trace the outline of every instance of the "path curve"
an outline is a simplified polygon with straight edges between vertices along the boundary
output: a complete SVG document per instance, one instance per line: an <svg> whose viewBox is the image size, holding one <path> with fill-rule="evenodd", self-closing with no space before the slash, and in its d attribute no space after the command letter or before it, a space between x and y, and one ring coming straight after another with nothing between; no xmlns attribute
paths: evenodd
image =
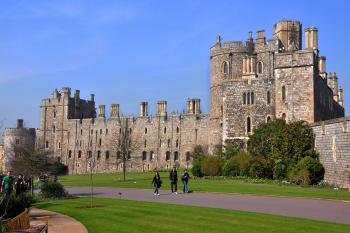
<svg viewBox="0 0 350 233"><path fill-rule="evenodd" d="M297 217L325 221L347 224L350 224L350 201L326 200L301 198L279 197L247 195L220 193L197 193L185 194L179 193L178 195L172 194L168 191L161 191L159 196L154 196L152 190L134 189L110 188L94 188L94 197L116 198L120 198L118 193L122 193L122 199L135 200L151 202L165 203L198 206L229 209L273 214L278 215ZM86 187L72 187L67 189L70 194L78 196L90 196L90 188Z"/></svg>
<svg viewBox="0 0 350 233"><path fill-rule="evenodd" d="M30 216L50 216L48 230L49 228L49 233L88 233L88 232L84 225L78 221L68 216L58 213L50 211L39 209L34 208L30 210Z"/></svg>

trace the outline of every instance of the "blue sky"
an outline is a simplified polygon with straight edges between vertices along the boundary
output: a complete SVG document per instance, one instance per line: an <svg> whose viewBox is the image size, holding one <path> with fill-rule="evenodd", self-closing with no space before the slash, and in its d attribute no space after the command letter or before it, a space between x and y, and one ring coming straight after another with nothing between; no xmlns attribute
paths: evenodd
<svg viewBox="0 0 350 233"><path fill-rule="evenodd" d="M68 86L74 89L81 89L81 98L88 98L90 93L96 94L96 104L106 104L108 111L110 103L120 103L123 114L138 114L140 101L149 101L150 112L154 114L157 100L164 99L168 101L168 112L185 109L187 98L199 97L202 101L202 111L209 112L209 47L215 43L215 35L221 35L224 40L246 40L249 31L266 30L266 37L272 37L272 25L282 18L301 20L303 27L315 26L319 28L319 45L320 53L327 57L327 71L336 71L344 91L346 108L350 109L350 68L348 57L350 53L350 26L350 3L346 1L186 1L66 1L62 0L42 1L29 1L1 0L0 6L0 118L6 127L14 127L16 118L24 118L28 127L39 127L39 110L40 100L50 96L53 89Z"/></svg>

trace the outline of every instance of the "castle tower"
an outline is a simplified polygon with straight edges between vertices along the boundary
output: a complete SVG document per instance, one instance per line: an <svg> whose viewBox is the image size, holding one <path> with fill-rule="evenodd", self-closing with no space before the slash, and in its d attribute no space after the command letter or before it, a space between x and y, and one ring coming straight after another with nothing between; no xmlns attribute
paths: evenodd
<svg viewBox="0 0 350 233"><path fill-rule="evenodd" d="M167 101L158 101L157 104L157 115L160 116L167 116Z"/></svg>
<svg viewBox="0 0 350 233"><path fill-rule="evenodd" d="M302 36L301 32L302 30L302 26L300 22L299 21L289 20L280 20L279 22L274 25L274 37L278 39L280 39L279 40L281 44L280 49L281 47L281 51L291 51L300 50L302 46Z"/></svg>
<svg viewBox="0 0 350 233"><path fill-rule="evenodd" d="M147 117L148 115L148 103L146 102L141 102L140 105L140 117Z"/></svg>
<svg viewBox="0 0 350 233"><path fill-rule="evenodd" d="M110 117L115 118L115 117L119 117L119 104L111 104L111 110Z"/></svg>
<svg viewBox="0 0 350 233"><path fill-rule="evenodd" d="M319 59L318 63L319 65L319 72L321 77L325 79L327 78L326 67L326 57L322 56L320 56Z"/></svg>
<svg viewBox="0 0 350 233"><path fill-rule="evenodd" d="M101 118L105 118L105 105L99 105L99 113L98 117Z"/></svg>
<svg viewBox="0 0 350 233"><path fill-rule="evenodd" d="M318 29L315 27L311 27L306 29L305 30L305 49L310 50L314 50L315 53L318 54Z"/></svg>

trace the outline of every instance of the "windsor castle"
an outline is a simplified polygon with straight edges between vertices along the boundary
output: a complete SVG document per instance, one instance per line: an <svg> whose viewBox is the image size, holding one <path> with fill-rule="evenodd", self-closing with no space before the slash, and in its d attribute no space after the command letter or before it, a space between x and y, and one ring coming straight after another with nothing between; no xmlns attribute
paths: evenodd
<svg viewBox="0 0 350 233"><path fill-rule="evenodd" d="M343 97L343 90L338 84L338 78L336 72L326 72L326 57L321 56L318 46L318 28L310 27L303 30L301 22L292 20L282 20L273 25L273 35L271 39L266 39L264 30L257 31L255 39L250 31L246 41L222 41L219 35L210 50L210 113L201 113L200 99L187 99L187 112L179 114L169 114L166 100L157 101L157 110L155 115L148 115L148 102L140 102L140 112L138 116L123 116L119 114L119 104L111 104L108 119L105 113L105 105L99 105L97 113L93 93L88 100L80 99L80 91L76 90L72 94L70 88L63 87L60 91L54 90L50 98L42 100L40 106L40 127L37 129L23 128L23 121L19 121L16 128L6 128L4 134L4 156L2 164L4 170L11 158L12 144L24 144L49 151L56 159L69 166L69 173L87 173L93 160L95 172L114 172L122 169L120 145L122 131L126 121L130 143L137 145L128 154L127 170L147 171L156 168L169 168L176 164L181 167L191 166L191 154L195 145L200 145L207 152L211 153L214 148L228 141L246 142L254 129L261 123L281 118L288 121L304 120L317 127L325 128L329 124L339 123L343 129L350 125L350 119L344 118ZM350 167L350 155L346 154L342 168L346 170ZM334 153L331 148L324 148L325 153ZM301 33L305 33L305 42L303 46ZM317 141L319 134L315 131Z"/></svg>

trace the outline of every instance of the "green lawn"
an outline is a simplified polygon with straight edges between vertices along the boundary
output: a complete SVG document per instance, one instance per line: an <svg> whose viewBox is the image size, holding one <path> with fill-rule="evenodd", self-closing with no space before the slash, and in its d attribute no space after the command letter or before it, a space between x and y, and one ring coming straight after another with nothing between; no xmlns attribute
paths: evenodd
<svg viewBox="0 0 350 233"><path fill-rule="evenodd" d="M229 210L208 208L155 203L123 200L95 198L95 204L103 206L96 208L84 208L84 206L88 206L90 202L89 198L74 199L46 202L37 204L36 207L61 213L68 215L76 219L85 225L89 232L97 233L134 232L141 232L145 233L150 232L181 232L188 233L205 232L266 233L285 233L296 232L319 233L326 232L339 233L341 232L346 233L350 232L350 225L346 225L296 218Z"/></svg>
<svg viewBox="0 0 350 233"><path fill-rule="evenodd" d="M189 183L190 190L205 192L221 192L246 194L263 195L274 195L300 197L317 198L329 199L350 200L350 192L343 190L334 190L330 188L304 187L290 185L266 184L248 183L240 180L230 179L219 179L215 180L207 179L191 179ZM152 189L151 181L153 177L153 173L127 173L127 181L123 182L121 173L97 174L93 174L94 186L99 187L126 188L133 188ZM72 175L60 177L62 184L66 186L90 186L90 181L88 173L83 175ZM170 185L168 181L168 172L161 172L163 183L162 189L169 189ZM181 189L182 184L180 180L179 185Z"/></svg>

